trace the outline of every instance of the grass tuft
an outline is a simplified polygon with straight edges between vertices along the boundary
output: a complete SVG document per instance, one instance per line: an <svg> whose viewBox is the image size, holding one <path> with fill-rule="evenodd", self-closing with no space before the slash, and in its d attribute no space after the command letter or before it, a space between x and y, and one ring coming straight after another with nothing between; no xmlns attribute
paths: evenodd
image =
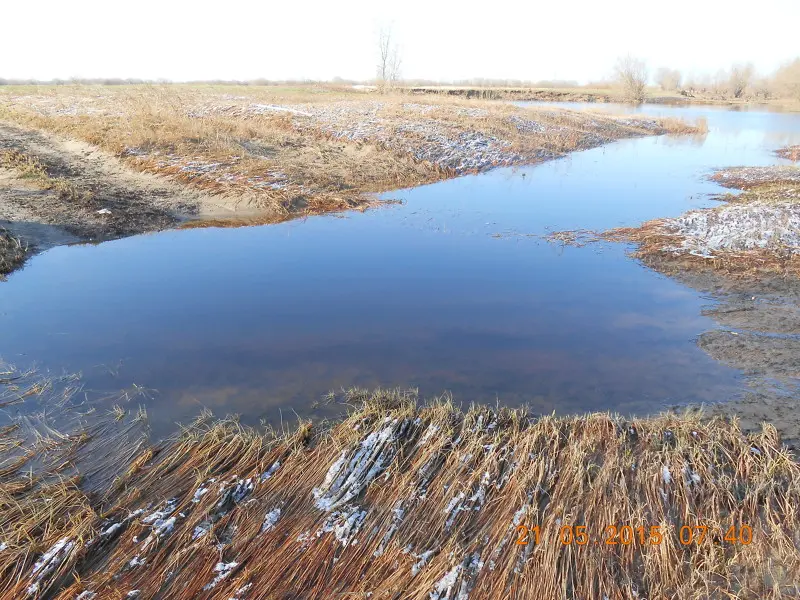
<svg viewBox="0 0 800 600"><path fill-rule="evenodd" d="M0 155L0 167L4 167L18 172L21 178L30 180L40 188L55 191L60 199L70 201L75 201L86 198L89 194L80 190L70 179L60 176L54 177L49 174L47 169L37 157L17 150L5 150Z"/></svg>

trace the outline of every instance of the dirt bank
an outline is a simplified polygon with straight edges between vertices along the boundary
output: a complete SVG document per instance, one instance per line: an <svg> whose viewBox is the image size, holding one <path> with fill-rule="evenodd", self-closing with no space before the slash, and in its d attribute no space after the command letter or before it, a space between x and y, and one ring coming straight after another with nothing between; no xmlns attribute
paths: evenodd
<svg viewBox="0 0 800 600"><path fill-rule="evenodd" d="M185 219L205 215L223 215L231 212L222 198L217 198L150 174L137 172L112 155L87 143L0 122L0 225L30 251L40 251L56 245L86 241L99 241L171 227Z"/></svg>
<svg viewBox="0 0 800 600"><path fill-rule="evenodd" d="M23 264L29 253L29 248L20 238L4 228L0 228L0 279Z"/></svg>
<svg viewBox="0 0 800 600"><path fill-rule="evenodd" d="M531 88L507 88L497 87L485 88L475 87L420 86L416 87L405 88L409 94L446 96L473 99L518 101L573 102L602 103L621 101L621 94L609 90L605 92L597 91L584 91L579 89Z"/></svg>

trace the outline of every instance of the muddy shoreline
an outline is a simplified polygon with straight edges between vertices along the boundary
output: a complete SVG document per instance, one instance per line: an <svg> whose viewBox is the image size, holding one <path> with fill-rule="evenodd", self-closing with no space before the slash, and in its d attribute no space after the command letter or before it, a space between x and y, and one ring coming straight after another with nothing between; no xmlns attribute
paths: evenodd
<svg viewBox="0 0 800 600"><path fill-rule="evenodd" d="M52 180L68 182L74 193L68 198L59 190L9 168L0 168L0 226L26 246L29 254L60 245L84 242L97 242L173 227L186 219L196 217L204 207L211 214L217 206L211 197L147 174L134 172L113 156L91 145L6 123L0 123L0 154L14 152L36 157L37 162Z"/></svg>
<svg viewBox="0 0 800 600"><path fill-rule="evenodd" d="M746 379L746 389L741 396L709 407L711 413L737 416L746 430L757 430L763 421L774 424L791 445L800 445L800 283L800 249L795 240L800 231L794 222L800 202L800 168L778 166L753 168L743 167L720 169L710 177L724 186L743 191L718 197L726 203L715 208L692 211L680 218L657 220L643 225L596 236L632 242L636 245L633 254L646 265L710 297L715 304L702 312L717 322L720 328L708 331L698 337L697 346L716 360L742 371Z"/></svg>

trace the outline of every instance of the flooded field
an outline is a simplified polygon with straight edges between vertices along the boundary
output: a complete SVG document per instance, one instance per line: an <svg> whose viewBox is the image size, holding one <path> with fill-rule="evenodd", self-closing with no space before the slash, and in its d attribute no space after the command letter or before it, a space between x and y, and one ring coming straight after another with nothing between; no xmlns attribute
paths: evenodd
<svg viewBox="0 0 800 600"><path fill-rule="evenodd" d="M218 414L239 413L247 423L295 421L295 414L330 415L334 408L311 404L329 391L353 386L418 387L425 397L451 390L457 399L513 406L527 404L538 412L570 413L604 409L644 415L674 404L724 401L746 390L750 373L734 364L718 362L696 344L699 336L712 329L731 330L706 315L720 300L657 273L630 259L620 243L566 248L541 239L547 232L580 228L605 230L716 204L709 196L724 190L705 178L713 167L785 163L772 152L780 146L800 142L800 115L645 105L647 114L708 119L709 134L699 137L652 137L624 140L531 167L505 168L384 195L403 204L243 229L198 229L149 234L100 244L55 247L35 257L0 286L0 356L20 366L82 372L88 389L113 389L136 383L154 390L148 409L155 428L171 429L171 422L191 418L204 406ZM604 104L603 110L629 110Z"/></svg>

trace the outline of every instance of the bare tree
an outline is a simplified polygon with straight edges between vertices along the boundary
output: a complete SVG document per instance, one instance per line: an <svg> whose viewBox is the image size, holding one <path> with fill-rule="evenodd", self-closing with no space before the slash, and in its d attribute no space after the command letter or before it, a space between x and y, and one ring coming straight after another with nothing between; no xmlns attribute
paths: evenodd
<svg viewBox="0 0 800 600"><path fill-rule="evenodd" d="M740 65L742 64L736 64L731 69L729 80L729 88L734 98L741 98L751 84L754 73L754 69L752 64Z"/></svg>
<svg viewBox="0 0 800 600"><path fill-rule="evenodd" d="M800 58L797 58L779 68L775 75L775 83L776 91L782 96L800 100Z"/></svg>
<svg viewBox="0 0 800 600"><path fill-rule="evenodd" d="M680 88L682 80L682 75L678 70L665 68L661 67L656 73L655 78L656 83L665 91L675 91Z"/></svg>
<svg viewBox="0 0 800 600"><path fill-rule="evenodd" d="M393 38L393 32L391 26L380 30L378 41L379 53L379 61L377 67L377 73L378 83L382 90L393 87L400 78L401 60L399 49Z"/></svg>
<svg viewBox="0 0 800 600"><path fill-rule="evenodd" d="M614 70L615 78L622 87L625 95L625 99L631 102L640 103L644 102L646 96L645 92L648 78L648 71L645 62L629 54L618 59Z"/></svg>

